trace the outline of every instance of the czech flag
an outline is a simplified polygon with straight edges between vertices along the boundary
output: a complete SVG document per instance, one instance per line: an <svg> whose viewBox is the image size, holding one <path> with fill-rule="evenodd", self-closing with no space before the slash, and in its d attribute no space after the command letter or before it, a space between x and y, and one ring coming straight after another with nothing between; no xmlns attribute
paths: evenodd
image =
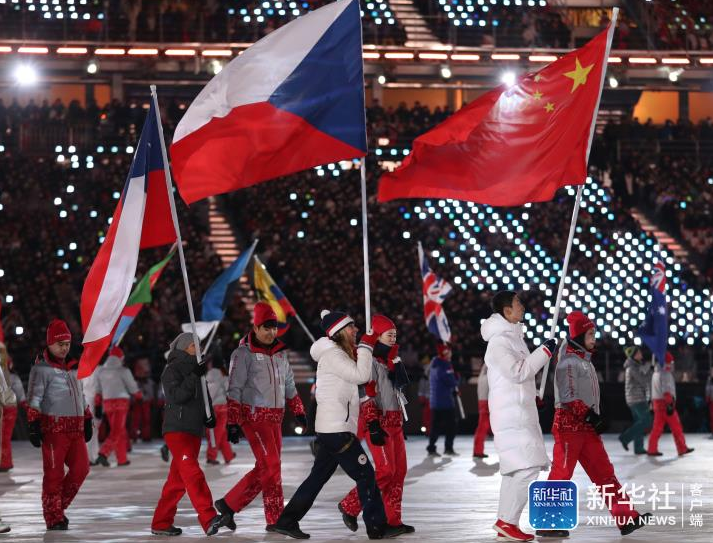
<svg viewBox="0 0 713 543"><path fill-rule="evenodd" d="M79 363L78 378L90 376L110 344L115 328L131 292L136 271L140 248L154 247L176 242L176 235L170 211L159 132L155 109L152 102L135 152L130 171L113 216L109 230L84 283L81 299L81 313L84 350Z"/></svg>
<svg viewBox="0 0 713 543"><path fill-rule="evenodd" d="M174 176L181 196L188 204L210 196L232 191L322 164L361 157L367 153L360 9L357 0L339 0L302 16L272 32L236 57L202 89L177 126L170 150Z"/></svg>
<svg viewBox="0 0 713 543"><path fill-rule="evenodd" d="M276 314L278 322L278 335L282 335L288 331L289 325L287 321L288 317L297 315L295 309L274 281L267 271L263 264L256 255L254 258L254 285L260 299L270 304Z"/></svg>

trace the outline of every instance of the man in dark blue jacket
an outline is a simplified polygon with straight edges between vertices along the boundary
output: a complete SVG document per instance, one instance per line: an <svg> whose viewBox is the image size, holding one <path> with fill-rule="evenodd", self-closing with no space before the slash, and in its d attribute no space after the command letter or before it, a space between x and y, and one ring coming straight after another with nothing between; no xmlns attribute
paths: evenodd
<svg viewBox="0 0 713 543"><path fill-rule="evenodd" d="M457 455L453 448L454 441L457 429L455 396L459 394L458 387L458 379L451 363L452 352L449 344L439 344L437 348L438 355L432 360L430 370L430 395L431 417L431 428L427 450L430 456L440 456L436 450L436 443L440 435L445 435L445 455Z"/></svg>

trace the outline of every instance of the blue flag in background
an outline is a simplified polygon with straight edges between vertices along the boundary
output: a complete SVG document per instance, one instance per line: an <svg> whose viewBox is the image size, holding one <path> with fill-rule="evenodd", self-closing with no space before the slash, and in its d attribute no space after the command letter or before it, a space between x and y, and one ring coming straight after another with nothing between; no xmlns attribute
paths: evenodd
<svg viewBox="0 0 713 543"><path fill-rule="evenodd" d="M216 280L205 293L202 300L202 310L201 321L222 321L225 312L227 301L232 297L228 294L231 294L239 278L243 275L252 255L255 245L253 244L250 248L242 253Z"/></svg>
<svg viewBox="0 0 713 543"><path fill-rule="evenodd" d="M657 363L662 366L664 365L668 339L668 310L665 292L666 288L666 283L665 268L662 262L657 262L654 267L654 273L651 282L651 300L647 310L644 322L637 332L642 341L652 352L655 355Z"/></svg>

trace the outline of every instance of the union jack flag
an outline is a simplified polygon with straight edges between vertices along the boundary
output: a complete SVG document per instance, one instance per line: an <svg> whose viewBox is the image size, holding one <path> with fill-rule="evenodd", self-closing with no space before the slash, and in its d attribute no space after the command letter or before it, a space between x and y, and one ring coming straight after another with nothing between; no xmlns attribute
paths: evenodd
<svg viewBox="0 0 713 543"><path fill-rule="evenodd" d="M423 283L423 293L424 313L425 323L430 333L437 337L441 342L448 343L451 337L451 331L443 307L443 302L452 289L451 285L443 279L438 277L430 268L427 260L424 254L420 241L418 245L419 260Z"/></svg>

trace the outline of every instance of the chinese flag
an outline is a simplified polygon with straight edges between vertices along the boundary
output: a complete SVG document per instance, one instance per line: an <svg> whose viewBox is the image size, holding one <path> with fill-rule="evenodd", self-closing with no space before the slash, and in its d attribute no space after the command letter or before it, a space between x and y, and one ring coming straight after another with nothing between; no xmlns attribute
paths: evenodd
<svg viewBox="0 0 713 543"><path fill-rule="evenodd" d="M608 33L614 29L609 28L598 35L585 46L566 55L536 73L522 76L513 87L501 86L483 95L428 132L415 139L412 152L394 172L381 175L378 197L381 202L401 198L450 198L500 206L518 206L526 203L551 200L556 190L563 186L584 184L586 178L587 156L593 117L596 113L606 68Z"/></svg>

